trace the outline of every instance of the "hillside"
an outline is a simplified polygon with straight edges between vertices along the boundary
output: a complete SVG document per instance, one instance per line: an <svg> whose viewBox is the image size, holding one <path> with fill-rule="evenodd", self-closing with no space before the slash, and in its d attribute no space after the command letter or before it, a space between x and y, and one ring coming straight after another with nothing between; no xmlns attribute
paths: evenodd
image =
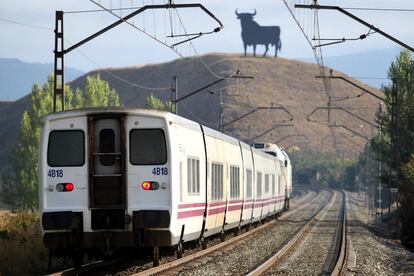
<svg viewBox="0 0 414 276"><path fill-rule="evenodd" d="M223 93L224 109L224 124L257 107L274 105L286 107L294 117L293 127L279 127L258 139L257 141L277 141L289 135L293 136L282 140L281 145L287 147L297 143L302 144L308 140L301 135L307 136L312 142L311 146L318 149L321 147L321 139L330 134L331 130L324 124L307 122L306 116L319 106L326 106L328 101L321 80L314 77L320 74L315 64L281 58L264 58L242 57L238 55L218 54L210 54L202 57L203 61L215 72L223 76L230 74L239 69L242 75L249 75L254 76L253 80L244 79L240 80L233 79L224 81L211 87L212 91ZM181 59L166 63L136 67L107 69L113 74L127 81L150 87L170 87L173 75L178 76L178 98L216 80L196 57L189 59ZM213 128L218 128L219 97L205 91L188 98L178 104L178 113ZM274 124L288 117L280 111L259 111L225 128L224 132L246 141L271 128ZM106 80L119 92L123 103L128 106L145 107L146 97L151 93L163 99L168 99L171 91L150 91L135 87L119 80L104 71L95 71L88 74L99 74ZM364 96L336 102L334 106L340 106L373 123L378 104L374 98L364 93ZM371 134L371 126L341 111L332 111L331 122L335 122L339 125L344 125L368 138ZM353 155L365 143L364 139L353 134L343 128L332 128L340 136L346 136L337 140L338 145L348 156ZM361 93L360 90L340 80L333 80L332 85L333 98L354 97ZM323 121L327 119L327 112L322 111L311 116L313 120ZM323 142L323 147L330 150L333 146L333 139L327 138ZM76 87L84 85L85 77L81 77L71 84ZM378 90L355 80L359 84L379 94Z"/></svg>
<svg viewBox="0 0 414 276"><path fill-rule="evenodd" d="M33 83L42 83L46 80L48 75L53 71L53 64L49 63L30 63L21 61L17 59L4 58L0 58L0 100L15 100L27 95L30 91ZM65 76L67 81L70 81L82 75L84 73L79 70L68 67L67 66Z"/></svg>
<svg viewBox="0 0 414 276"><path fill-rule="evenodd" d="M254 75L254 80L244 79L240 80L232 79L223 81L211 87L212 92L223 92L224 112L224 124L257 107L274 105L285 107L294 116L293 127L279 127L255 141L274 142L291 135L280 142L281 146L303 148L307 139L300 135L305 135L313 142L309 145L320 150L322 138L332 133L325 124L307 122L306 116L318 106L326 106L327 100L321 80L314 77L319 74L317 68L314 64L280 58L257 58L223 54L211 54L202 57L203 61L216 73L224 76L232 73L239 69L242 75ZM147 97L150 93L167 100L170 96L170 90L156 91L145 90L122 81L119 78L129 82L150 87L170 87L174 75L178 76L178 92L179 98L217 79L211 75L197 58L185 58L166 63L149 65L139 67L115 68L90 72L89 74L98 74L119 92L122 103L127 106L145 107ZM218 128L219 97L206 91L187 98L178 104L178 113L213 128ZM8 165L7 151L11 148L16 137L22 112L27 103L27 97L14 102L0 103L0 168ZM278 122L287 119L286 115L280 111L258 111L225 128L224 132L246 141L269 129ZM337 103L373 123L378 104L369 94ZM333 128L337 134L346 138L337 139L339 147L347 156L353 155L366 141L342 128ZM332 111L332 121L343 124L367 137L371 134L371 128L366 124L342 112ZM360 91L341 81L333 81L332 90L336 97L357 96ZM83 86L85 82L85 75L70 83L73 88ZM334 140L327 137L323 143L324 150L332 149ZM321 112L311 119L326 120L326 112ZM107 73L115 74L118 78Z"/></svg>

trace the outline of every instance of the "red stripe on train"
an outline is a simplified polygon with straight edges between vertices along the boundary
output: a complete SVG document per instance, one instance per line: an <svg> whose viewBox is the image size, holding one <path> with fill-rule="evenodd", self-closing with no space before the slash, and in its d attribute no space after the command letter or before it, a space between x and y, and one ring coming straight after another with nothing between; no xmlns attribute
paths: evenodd
<svg viewBox="0 0 414 276"><path fill-rule="evenodd" d="M241 210L242 205L240 204L241 205L236 205L230 206L228 207L228 211L232 211Z"/></svg>
<svg viewBox="0 0 414 276"><path fill-rule="evenodd" d="M223 201L219 202L213 202L209 204L210 207L222 205L225 205L226 203L226 201Z"/></svg>
<svg viewBox="0 0 414 276"><path fill-rule="evenodd" d="M224 213L224 212L226 208L224 207L219 207L221 208L217 208L208 210L208 214L209 216L212 215L223 213Z"/></svg>
<svg viewBox="0 0 414 276"><path fill-rule="evenodd" d="M204 213L204 209L200 209L198 210L182 211L177 213L177 219L189 218L190 217L202 216Z"/></svg>

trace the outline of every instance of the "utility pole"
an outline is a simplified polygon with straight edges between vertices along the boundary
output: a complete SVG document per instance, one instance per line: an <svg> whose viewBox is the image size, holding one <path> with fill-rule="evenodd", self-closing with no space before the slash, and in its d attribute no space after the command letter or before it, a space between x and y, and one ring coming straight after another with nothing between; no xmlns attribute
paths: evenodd
<svg viewBox="0 0 414 276"><path fill-rule="evenodd" d="M57 96L60 95L61 97L61 105L62 112L64 109L65 98L64 87L64 44L63 21L63 11L56 11L55 16L55 39L54 62L54 95L53 108L53 112L56 112L56 108Z"/></svg>
<svg viewBox="0 0 414 276"><path fill-rule="evenodd" d="M177 92L178 84L178 80L177 76L173 76L172 84L171 89L171 112L175 112L175 114L178 114L177 100L177 96L178 90Z"/></svg>
<svg viewBox="0 0 414 276"><path fill-rule="evenodd" d="M399 86L398 79L396 79L395 94L395 153L396 157L395 164L396 176L395 180L396 194L396 219L397 235L399 236L400 229L399 224L399 171L400 153L399 155L400 150L399 139Z"/></svg>
<svg viewBox="0 0 414 276"><path fill-rule="evenodd" d="M383 215L382 196L382 188L383 190L382 183L382 102L380 102L379 105L379 141L380 145L379 160L378 182L378 199L377 199L380 217L381 217L381 222L383 222Z"/></svg>
<svg viewBox="0 0 414 276"><path fill-rule="evenodd" d="M398 87L397 80L393 78L391 101L391 116L390 120L391 124L391 137L390 151L391 163L390 170L389 197L388 214L387 233L387 237L390 238L391 224L391 210L393 198L397 202L396 219L397 228L398 226L398 173L399 146L398 143ZM391 196L396 192L396 197Z"/></svg>

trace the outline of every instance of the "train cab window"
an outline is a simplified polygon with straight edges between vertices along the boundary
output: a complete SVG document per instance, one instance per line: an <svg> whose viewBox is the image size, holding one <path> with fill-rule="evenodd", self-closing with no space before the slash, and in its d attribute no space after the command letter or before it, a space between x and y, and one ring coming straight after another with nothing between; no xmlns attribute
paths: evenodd
<svg viewBox="0 0 414 276"><path fill-rule="evenodd" d="M246 172L246 198L252 198L252 171L249 169L247 169Z"/></svg>
<svg viewBox="0 0 414 276"><path fill-rule="evenodd" d="M265 192L266 194L269 193L269 184L270 186L269 179L269 174L265 174Z"/></svg>
<svg viewBox="0 0 414 276"><path fill-rule="evenodd" d="M256 194L257 198L260 198L262 195L262 174L261 172L257 172L257 176L256 185L257 183L256 190Z"/></svg>
<svg viewBox="0 0 414 276"><path fill-rule="evenodd" d="M84 132L80 130L57 130L55 131L51 131L49 135L48 147L47 156L47 162L49 166L54 167L82 166L83 166L85 162L85 143Z"/></svg>
<svg viewBox="0 0 414 276"><path fill-rule="evenodd" d="M211 199L214 201L221 200L223 197L223 164L217 163L212 163L211 176L211 181L212 185L211 190Z"/></svg>
<svg viewBox="0 0 414 276"><path fill-rule="evenodd" d="M192 195L196 195L200 193L200 162L198 159L194 158L188 158L187 161L187 188L188 194Z"/></svg>
<svg viewBox="0 0 414 276"><path fill-rule="evenodd" d="M240 196L240 171L239 167L235 166L230 166L230 197L233 198L239 198Z"/></svg>
<svg viewBox="0 0 414 276"><path fill-rule="evenodd" d="M167 163L167 151L165 135L163 129L132 129L130 132L130 163L133 165L161 165Z"/></svg>
<svg viewBox="0 0 414 276"><path fill-rule="evenodd" d="M99 152L103 154L106 154L111 153L111 154L115 153L115 134L113 130L114 129L101 129L99 133ZM113 155L101 155L100 158L100 163L104 166L112 166L115 162L115 156Z"/></svg>
<svg viewBox="0 0 414 276"><path fill-rule="evenodd" d="M276 175L272 174L272 195L275 195L275 176Z"/></svg>

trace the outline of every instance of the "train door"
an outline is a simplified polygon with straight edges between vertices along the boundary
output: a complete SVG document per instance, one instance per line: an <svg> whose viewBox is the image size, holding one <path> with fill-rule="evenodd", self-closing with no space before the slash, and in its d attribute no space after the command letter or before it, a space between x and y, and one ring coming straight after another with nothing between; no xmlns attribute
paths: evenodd
<svg viewBox="0 0 414 276"><path fill-rule="evenodd" d="M92 229L123 229L125 224L124 221L125 216L126 200L125 163L125 138L123 126L123 118L120 116L94 116L89 118L89 147L90 151L89 156L89 203L91 210L91 225Z"/></svg>

